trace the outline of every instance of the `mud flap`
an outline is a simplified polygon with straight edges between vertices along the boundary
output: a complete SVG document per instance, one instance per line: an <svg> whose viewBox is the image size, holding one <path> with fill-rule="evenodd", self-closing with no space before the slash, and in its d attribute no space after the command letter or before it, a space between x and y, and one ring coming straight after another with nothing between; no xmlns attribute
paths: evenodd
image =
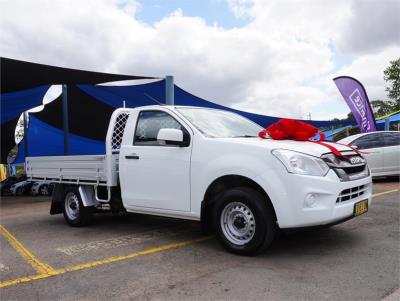
<svg viewBox="0 0 400 301"><path fill-rule="evenodd" d="M203 235L207 235L212 233L213 231L212 219L211 212L211 208L207 208L207 205L205 201L202 201L201 206L201 231Z"/></svg>
<svg viewBox="0 0 400 301"><path fill-rule="evenodd" d="M64 192L64 185L62 184L56 184L53 191L52 196L52 201L50 210L50 214L53 215L57 214L61 214L63 210Z"/></svg>

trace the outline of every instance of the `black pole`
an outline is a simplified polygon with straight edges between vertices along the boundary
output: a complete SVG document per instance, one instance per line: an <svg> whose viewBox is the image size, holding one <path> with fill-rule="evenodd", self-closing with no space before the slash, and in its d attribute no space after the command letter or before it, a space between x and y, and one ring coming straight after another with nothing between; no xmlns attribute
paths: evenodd
<svg viewBox="0 0 400 301"><path fill-rule="evenodd" d="M69 133L68 114L68 102L67 85L63 83L62 88L62 99L63 105L62 103L63 119L64 141L64 155L69 155L69 141L68 137Z"/></svg>
<svg viewBox="0 0 400 301"><path fill-rule="evenodd" d="M24 138L24 151L25 157L28 157L28 119L28 112L24 112L23 115L23 121L24 135L23 140Z"/></svg>

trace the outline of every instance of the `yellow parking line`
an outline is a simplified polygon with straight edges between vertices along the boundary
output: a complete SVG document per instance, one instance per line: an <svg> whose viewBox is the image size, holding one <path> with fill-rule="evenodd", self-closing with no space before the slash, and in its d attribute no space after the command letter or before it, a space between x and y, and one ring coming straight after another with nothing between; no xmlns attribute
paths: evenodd
<svg viewBox="0 0 400 301"><path fill-rule="evenodd" d="M77 265L55 270L59 274L95 267L101 265L107 264L129 259L140 256L144 255L148 255L159 252L174 249L180 248L196 243L204 241L210 238L210 236L203 237L187 241L169 244L164 246L156 247L122 256L118 256L112 257L97 261Z"/></svg>
<svg viewBox="0 0 400 301"><path fill-rule="evenodd" d="M12 280L0 282L0 288L28 282L40 279L42 279L70 272L86 269L106 264L112 263L129 259L144 255L148 255L153 254L158 252L181 248L189 245L207 240L213 236L207 236L195 239L182 242L174 243L158 247L151 248L146 250L140 251L123 256L118 256L112 257L97 261L77 265L55 270L52 270L52 273L42 273L35 275L24 277L19 278Z"/></svg>
<svg viewBox="0 0 400 301"><path fill-rule="evenodd" d="M52 274L55 272L53 268L46 264L42 262L38 259L15 238L4 226L0 225L0 232L9 242L16 251L40 274Z"/></svg>
<svg viewBox="0 0 400 301"><path fill-rule="evenodd" d="M381 196L387 194L395 192L397 192L400 190L398 189L394 189L392 190L383 192L374 194L371 196L376 197Z"/></svg>
<svg viewBox="0 0 400 301"><path fill-rule="evenodd" d="M1 282L0 283L0 288L6 287L23 283L29 282L35 280L42 279L50 277L57 275L58 274L38 274L36 275L28 276L19 278L12 280Z"/></svg>

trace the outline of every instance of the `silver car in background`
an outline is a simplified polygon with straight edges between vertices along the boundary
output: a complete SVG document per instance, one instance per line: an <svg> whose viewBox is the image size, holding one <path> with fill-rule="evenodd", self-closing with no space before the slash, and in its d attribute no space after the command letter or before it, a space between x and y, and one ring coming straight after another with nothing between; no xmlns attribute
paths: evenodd
<svg viewBox="0 0 400 301"><path fill-rule="evenodd" d="M362 154L367 161L372 174L372 176L391 176L400 175L400 131L382 131L376 132L358 134L347 137L337 142L347 144L360 150L366 152L366 154Z"/></svg>
<svg viewBox="0 0 400 301"><path fill-rule="evenodd" d="M20 196L28 193L30 190L33 183L29 180L23 180L25 181L21 181L14 184L10 187L10 194Z"/></svg>
<svg viewBox="0 0 400 301"><path fill-rule="evenodd" d="M33 195L38 195L47 196L51 194L53 189L53 185L51 182L47 181L37 181L39 182L34 182L31 187L30 194Z"/></svg>

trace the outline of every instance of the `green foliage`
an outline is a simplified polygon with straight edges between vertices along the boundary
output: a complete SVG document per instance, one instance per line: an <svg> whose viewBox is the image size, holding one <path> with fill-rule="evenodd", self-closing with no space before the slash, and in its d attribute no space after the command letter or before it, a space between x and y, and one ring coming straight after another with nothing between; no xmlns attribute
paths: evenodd
<svg viewBox="0 0 400 301"><path fill-rule="evenodd" d="M345 120L354 121L355 121L354 114L353 116L352 112L349 112L347 115L347 119Z"/></svg>
<svg viewBox="0 0 400 301"><path fill-rule="evenodd" d="M390 65L384 70L384 80L386 81L387 85L386 90L388 93L388 98L393 102L395 107L394 110L399 110L400 106L400 56L397 60L390 61Z"/></svg>
<svg viewBox="0 0 400 301"><path fill-rule="evenodd" d="M396 111L400 110L400 57L398 59L391 61L388 67L384 71L384 79L387 83L386 90L388 94L388 100L375 100L371 101L371 106L373 110L375 117L378 118L389 114Z"/></svg>
<svg viewBox="0 0 400 301"><path fill-rule="evenodd" d="M397 101L397 105L395 101L389 100L386 101L382 100L375 100L371 101L371 106L375 116L375 118L378 118L386 115L398 110L398 103Z"/></svg>

